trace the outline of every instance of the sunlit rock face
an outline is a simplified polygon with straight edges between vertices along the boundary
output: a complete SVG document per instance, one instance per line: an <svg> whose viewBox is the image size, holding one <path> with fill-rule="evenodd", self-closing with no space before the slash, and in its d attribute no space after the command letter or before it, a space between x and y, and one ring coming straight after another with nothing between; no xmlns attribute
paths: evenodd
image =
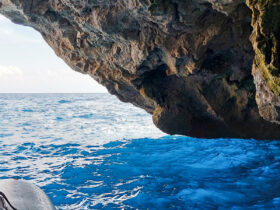
<svg viewBox="0 0 280 210"><path fill-rule="evenodd" d="M253 32L251 38L252 43L255 51L255 57L252 70L256 86L256 101L258 105L261 116L266 120L280 124L280 74L279 70L280 66L280 1L274 0L247 0L247 3L253 12L252 19Z"/></svg>
<svg viewBox="0 0 280 210"><path fill-rule="evenodd" d="M280 138L280 126L276 123L277 119L267 117L259 110L258 105L262 104L256 94L256 86L259 94L258 77L254 73L255 83L252 74L252 66L255 55L256 47L251 46L257 41L254 37L250 39L252 32L259 33L252 19L252 10L254 18L258 18L253 5L248 1L249 8L244 0L113 0L0 0L0 12L16 23L32 27L39 31L47 42L62 59L75 70L90 75L108 89L110 93L116 95L120 100L134 104L152 114L155 125L167 133L209 138L222 137L232 137L266 139L275 139ZM254 70L256 66L254 61Z"/></svg>

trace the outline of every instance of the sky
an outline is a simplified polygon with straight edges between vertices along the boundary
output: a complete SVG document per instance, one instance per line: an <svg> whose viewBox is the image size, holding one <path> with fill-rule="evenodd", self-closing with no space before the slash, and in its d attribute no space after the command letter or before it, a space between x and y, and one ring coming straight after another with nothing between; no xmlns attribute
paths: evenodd
<svg viewBox="0 0 280 210"><path fill-rule="evenodd" d="M18 25L13 23L2 15L0 15L0 93L93 93L108 92L104 87L100 85L89 76L74 71L63 62L63 60L56 56L53 50L46 43L38 32L31 28Z"/></svg>

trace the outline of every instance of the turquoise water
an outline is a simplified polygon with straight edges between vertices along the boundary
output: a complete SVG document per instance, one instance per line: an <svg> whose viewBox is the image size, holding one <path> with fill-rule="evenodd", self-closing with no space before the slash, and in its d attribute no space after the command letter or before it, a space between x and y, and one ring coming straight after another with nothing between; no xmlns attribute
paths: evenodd
<svg viewBox="0 0 280 210"><path fill-rule="evenodd" d="M116 208L165 209L280 209L280 141L264 141L229 139L216 139L208 140L177 136L167 136L154 127L150 116L143 111L130 105L119 102L115 97L103 94L0 94L0 179L13 177L27 179L39 186L47 193L55 205L60 209L112 209Z"/></svg>

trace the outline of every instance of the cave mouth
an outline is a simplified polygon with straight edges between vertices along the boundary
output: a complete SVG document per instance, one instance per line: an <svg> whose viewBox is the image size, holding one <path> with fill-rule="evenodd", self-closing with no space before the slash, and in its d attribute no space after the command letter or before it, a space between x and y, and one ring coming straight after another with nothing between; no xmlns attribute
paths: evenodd
<svg viewBox="0 0 280 210"><path fill-rule="evenodd" d="M4 16L0 15L0 86L0 93L84 93L90 93L94 92L99 93L107 93L106 89L100 85L87 75L78 73L70 69L53 51L38 32L29 27L19 25L12 22Z"/></svg>
<svg viewBox="0 0 280 210"><path fill-rule="evenodd" d="M55 5L49 2L42 3L25 1L21 4L15 3L1 5L0 11L13 20L24 25L28 25L39 31L58 57L62 58L73 70L89 75L107 88L110 93L117 96L121 101L131 103L153 114L153 119L156 126L167 133L174 134L182 134L195 137L214 138L221 137L260 138L273 138L278 135L278 125L273 124L278 118L274 97L270 97L272 103L266 103L262 106L263 97L255 93L260 91L254 72L259 70L252 65L254 57L258 56L252 34L256 29L251 27L252 13L252 8L239 1L233 1L229 4L216 1L193 2L157 0L150 4L147 0L141 4L128 4L124 2L109 1L103 4L84 4L68 2ZM270 83L264 79L259 79L260 83Z"/></svg>

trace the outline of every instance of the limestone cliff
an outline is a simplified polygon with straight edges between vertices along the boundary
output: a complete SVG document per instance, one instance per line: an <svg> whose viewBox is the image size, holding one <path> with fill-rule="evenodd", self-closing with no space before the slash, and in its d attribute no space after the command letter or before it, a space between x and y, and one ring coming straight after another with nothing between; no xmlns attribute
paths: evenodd
<svg viewBox="0 0 280 210"><path fill-rule="evenodd" d="M46 41L63 60L76 71L90 75L108 89L110 93L116 95L120 100L134 104L152 114L155 125L167 133L209 138L218 137L235 137L265 139L280 139L280 129L278 113L280 83L278 75L279 67L279 4L277 0L247 0L247 5L245 0L60 0L0 0L0 12L16 23L32 27L40 32Z"/></svg>
<svg viewBox="0 0 280 210"><path fill-rule="evenodd" d="M260 114L265 120L277 123L280 121L280 96L279 98L280 90L280 45L280 1L274 0L247 0L247 3L253 11L252 20L253 32L251 38L255 53L255 57L252 70L256 86L256 99L259 109Z"/></svg>

